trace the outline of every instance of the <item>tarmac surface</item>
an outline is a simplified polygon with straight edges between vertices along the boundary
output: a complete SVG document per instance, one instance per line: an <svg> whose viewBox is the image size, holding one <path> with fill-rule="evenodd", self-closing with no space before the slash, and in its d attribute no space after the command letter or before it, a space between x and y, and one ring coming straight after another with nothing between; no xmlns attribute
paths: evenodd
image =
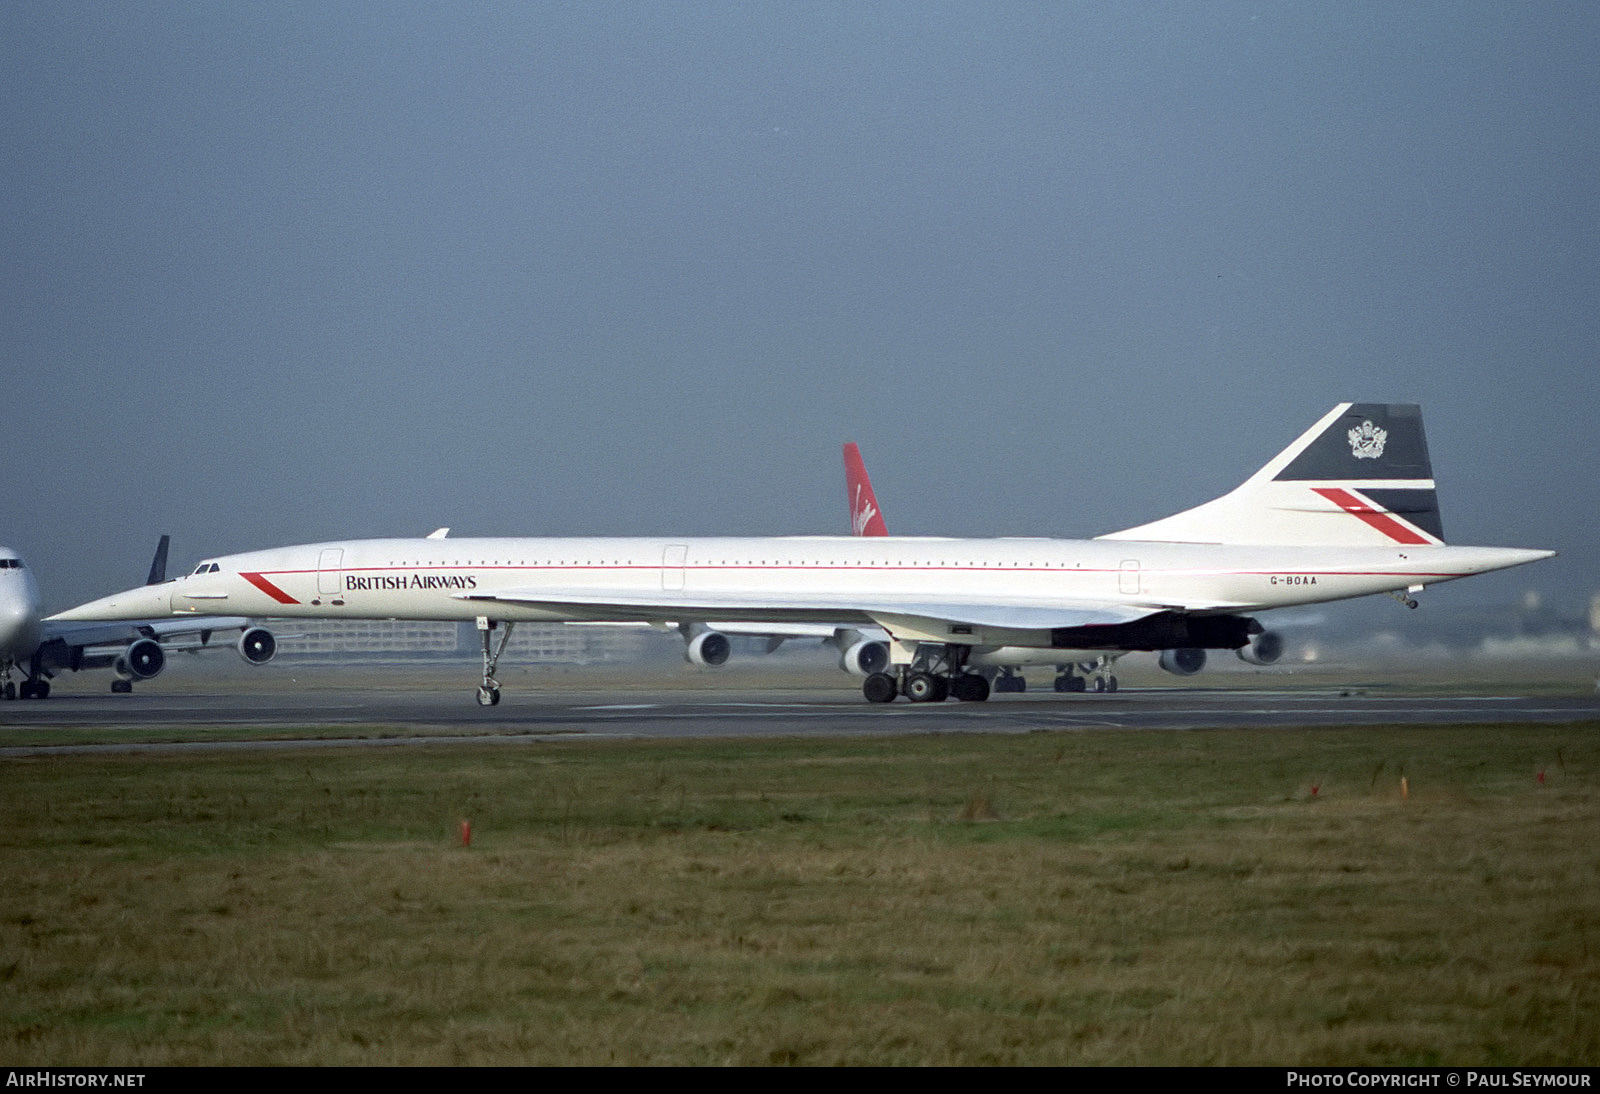
<svg viewBox="0 0 1600 1094"><path fill-rule="evenodd" d="M1600 694L1578 690L1522 694L1448 689L1432 694L1410 688L1292 682L1233 688L1221 679L1202 686L1129 686L1109 695L1038 692L995 696L985 703L869 704L849 682L774 677L665 679L567 676L555 686L508 679L500 706L477 706L472 675L325 671L191 679L181 690L161 690L161 680L138 686L133 695L57 688L49 699L0 703L0 757L117 749L162 749L371 746L437 742L863 735L1280 727L1293 728L1378 724L1425 725L1496 722L1514 724L1600 721ZM105 744L49 743L51 728L80 740L87 729ZM185 743L153 743L149 737L164 730L181 731ZM121 730L139 741L108 742ZM279 734L299 740L262 741Z"/></svg>

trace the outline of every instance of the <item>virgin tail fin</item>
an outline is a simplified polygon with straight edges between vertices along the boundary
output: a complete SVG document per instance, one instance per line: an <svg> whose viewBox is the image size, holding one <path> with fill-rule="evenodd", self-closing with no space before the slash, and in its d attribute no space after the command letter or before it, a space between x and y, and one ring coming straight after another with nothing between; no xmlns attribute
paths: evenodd
<svg viewBox="0 0 1600 1094"><path fill-rule="evenodd" d="M852 442L844 444L843 451L852 535L861 536L888 536L888 531L857 445Z"/></svg>

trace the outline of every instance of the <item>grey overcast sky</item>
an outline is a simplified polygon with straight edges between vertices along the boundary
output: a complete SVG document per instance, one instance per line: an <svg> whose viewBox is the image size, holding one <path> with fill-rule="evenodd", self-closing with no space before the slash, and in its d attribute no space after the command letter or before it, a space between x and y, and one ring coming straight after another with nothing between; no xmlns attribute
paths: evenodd
<svg viewBox="0 0 1600 1094"><path fill-rule="evenodd" d="M0 541L26 552L57 609L140 581L159 533L175 535L175 568L211 554L318 539L421 534L446 524L458 535L784 534L846 531L839 443L860 442L893 531L910 534L1086 536L1144 522L1229 490L1339 400L1422 402L1452 542L1558 548L1563 558L1430 593L1460 604L1512 600L1531 587L1576 608L1600 587L1594 429L1600 381L1600 6L1592 3L800 3L110 3L13 0L0 7L5 516Z"/></svg>

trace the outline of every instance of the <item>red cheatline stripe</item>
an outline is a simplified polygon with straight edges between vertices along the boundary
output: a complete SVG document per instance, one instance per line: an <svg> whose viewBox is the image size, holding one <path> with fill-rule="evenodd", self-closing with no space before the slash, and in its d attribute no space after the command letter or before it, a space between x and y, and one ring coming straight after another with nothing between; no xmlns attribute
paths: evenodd
<svg viewBox="0 0 1600 1094"><path fill-rule="evenodd" d="M241 576L280 604L296 604L300 602L268 580L260 573L241 572Z"/></svg>
<svg viewBox="0 0 1600 1094"><path fill-rule="evenodd" d="M1399 543L1410 545L1427 545L1429 540L1390 514L1376 510L1369 504L1349 491L1336 488L1313 488L1314 492L1333 502L1346 512L1357 517Z"/></svg>

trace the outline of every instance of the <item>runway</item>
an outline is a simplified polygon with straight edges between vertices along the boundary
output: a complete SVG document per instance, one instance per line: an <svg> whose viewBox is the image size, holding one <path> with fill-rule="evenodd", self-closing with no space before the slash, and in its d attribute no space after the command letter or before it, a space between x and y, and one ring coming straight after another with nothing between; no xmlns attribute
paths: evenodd
<svg viewBox="0 0 1600 1094"><path fill-rule="evenodd" d="M838 736L1110 730L1145 731L1280 727L1285 729L1374 724L1427 725L1497 722L1516 724L1600 721L1600 694L1422 694L1379 687L1306 685L1275 687L1131 687L1109 695L1061 695L1051 692L996 696L986 703L869 704L850 686L752 685L747 681L656 687L648 679L623 686L542 688L535 682L508 687L501 705L483 709L459 681L419 681L366 673L341 686L330 673L309 687L286 686L282 676L224 680L209 688L200 680L181 692L161 692L152 686L131 695L58 691L45 701L15 701L0 705L0 756L24 756L112 749L304 747L482 741L735 738L773 736Z"/></svg>

